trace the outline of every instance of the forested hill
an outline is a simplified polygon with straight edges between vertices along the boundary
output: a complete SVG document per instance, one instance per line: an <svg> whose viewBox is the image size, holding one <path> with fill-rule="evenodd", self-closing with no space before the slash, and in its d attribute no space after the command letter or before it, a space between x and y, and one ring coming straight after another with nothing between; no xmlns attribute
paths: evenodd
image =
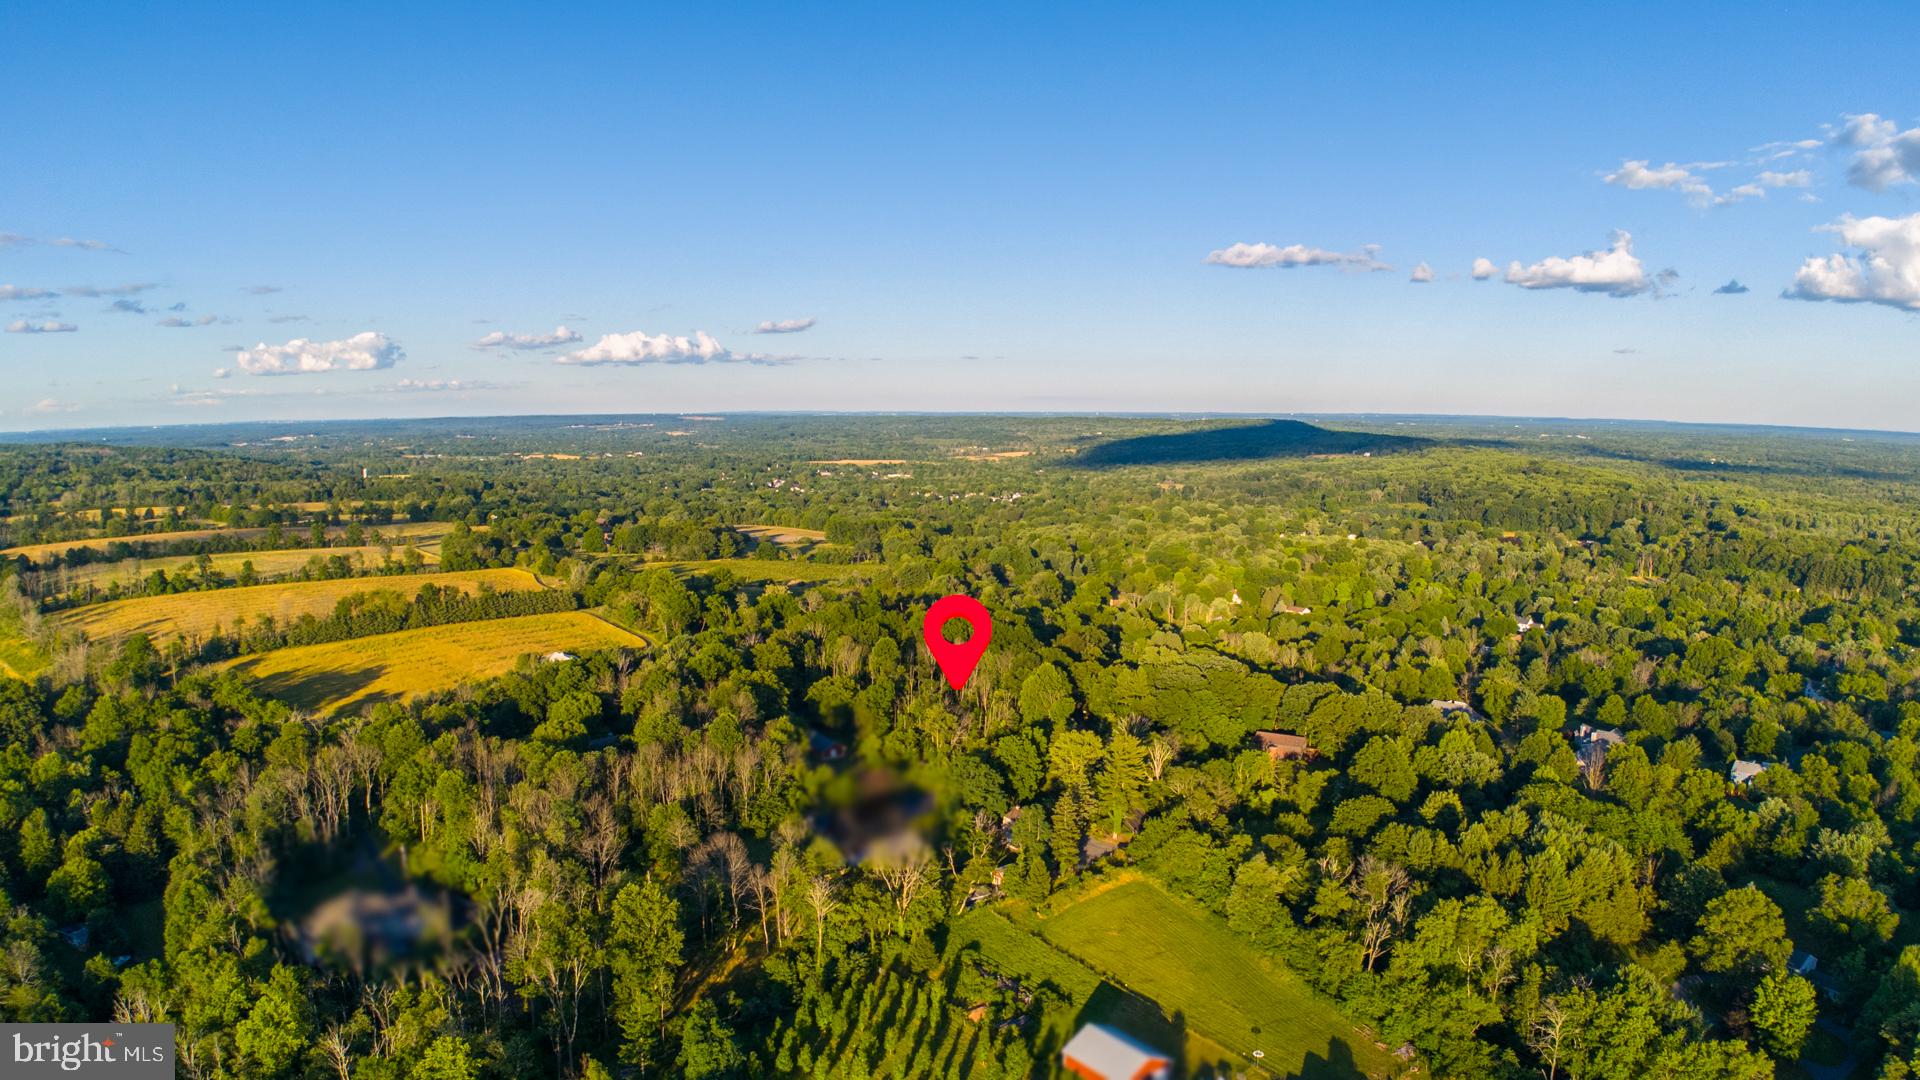
<svg viewBox="0 0 1920 1080"><path fill-rule="evenodd" d="M1137 465L1243 461L1269 458L1343 454L1366 454L1413 450L1432 445L1432 440L1416 437L1333 430L1294 420L1273 419L1251 424L1212 425L1187 431L1144 435L1097 443L1080 452L1074 463L1092 468Z"/></svg>

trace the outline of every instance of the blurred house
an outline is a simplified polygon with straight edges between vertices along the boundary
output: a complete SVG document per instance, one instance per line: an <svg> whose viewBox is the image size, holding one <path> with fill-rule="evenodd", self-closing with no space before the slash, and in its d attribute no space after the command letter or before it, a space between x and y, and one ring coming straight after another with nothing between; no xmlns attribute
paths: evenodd
<svg viewBox="0 0 1920 1080"><path fill-rule="evenodd" d="M1061 1062L1066 1071L1085 1080L1170 1080L1173 1074L1173 1061L1169 1056L1116 1029L1098 1024L1088 1024L1079 1029L1061 1050Z"/></svg>
<svg viewBox="0 0 1920 1080"><path fill-rule="evenodd" d="M1306 738L1298 735L1272 731L1255 731L1253 735L1258 748L1265 751L1272 759L1306 759L1313 756L1313 750Z"/></svg>

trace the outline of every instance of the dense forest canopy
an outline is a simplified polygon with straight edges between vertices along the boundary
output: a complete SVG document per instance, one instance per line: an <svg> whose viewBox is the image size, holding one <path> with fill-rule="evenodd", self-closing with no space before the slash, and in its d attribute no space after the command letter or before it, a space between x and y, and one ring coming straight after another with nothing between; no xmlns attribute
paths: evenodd
<svg viewBox="0 0 1920 1080"><path fill-rule="evenodd" d="M0 447L0 739L0 1015L16 1020L161 1019L176 1024L185 1075L287 1077L1057 1075L1060 1046L1082 1020L1124 1023L1182 1056L1189 1074L1761 1077L1840 1069L1897 1080L1920 1068L1920 439L1895 435L1548 421L1340 418L1326 430L1142 417L660 417L207 426ZM392 642L454 624L517 625L580 613L614 624L642 645L524 659L500 677L461 677L350 709L323 706L342 688L250 681L235 659L347 642L378 662ZM1208 987L1150 986L1073 929L1124 902L1265 973L1329 1018L1311 1046L1221 1020ZM946 688L918 636L926 605L953 591L979 597L995 616L993 644L963 691ZM234 612L211 631L87 635L89 610L189 594ZM494 567L534 574L539 590L465 593L415 581ZM282 596L364 579L330 610L293 612ZM1268 754L1256 732L1303 735L1310 754ZM414 926L398 941L364 927Z"/></svg>

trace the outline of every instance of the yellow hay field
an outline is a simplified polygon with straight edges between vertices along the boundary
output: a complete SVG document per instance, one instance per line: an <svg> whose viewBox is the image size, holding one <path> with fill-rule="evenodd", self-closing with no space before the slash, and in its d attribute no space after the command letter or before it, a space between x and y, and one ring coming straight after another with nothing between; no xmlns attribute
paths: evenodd
<svg viewBox="0 0 1920 1080"><path fill-rule="evenodd" d="M648 641L589 613L574 611L430 627L338 642L291 648L229 661L221 665L250 679L258 691L304 709L330 713L451 689L469 681L495 677L511 670L522 656L563 652L573 654L616 648L643 648Z"/></svg>
<svg viewBox="0 0 1920 1080"><path fill-rule="evenodd" d="M525 591L544 588L532 574L518 569L485 570L295 582L136 598L76 608L53 616L64 629L80 631L93 641L114 640L145 632L158 643L176 637L205 637L217 626L232 630L243 621L253 622L267 615L283 625L309 613L320 618L332 613L340 599L358 593L394 591L410 598L426 584L458 588L471 595L484 584L498 592Z"/></svg>

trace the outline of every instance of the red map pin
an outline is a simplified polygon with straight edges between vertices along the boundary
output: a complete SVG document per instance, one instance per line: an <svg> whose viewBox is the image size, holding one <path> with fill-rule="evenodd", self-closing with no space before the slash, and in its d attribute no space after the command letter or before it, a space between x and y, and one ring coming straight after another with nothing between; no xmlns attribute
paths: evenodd
<svg viewBox="0 0 1920 1080"><path fill-rule="evenodd" d="M990 641L992 628L990 614L983 604L971 597L957 594L941 598L928 609L923 625L924 641L949 684L957 691L961 689L975 669ZM963 619L972 629L967 641L956 643L947 641L942 630L951 619Z"/></svg>

